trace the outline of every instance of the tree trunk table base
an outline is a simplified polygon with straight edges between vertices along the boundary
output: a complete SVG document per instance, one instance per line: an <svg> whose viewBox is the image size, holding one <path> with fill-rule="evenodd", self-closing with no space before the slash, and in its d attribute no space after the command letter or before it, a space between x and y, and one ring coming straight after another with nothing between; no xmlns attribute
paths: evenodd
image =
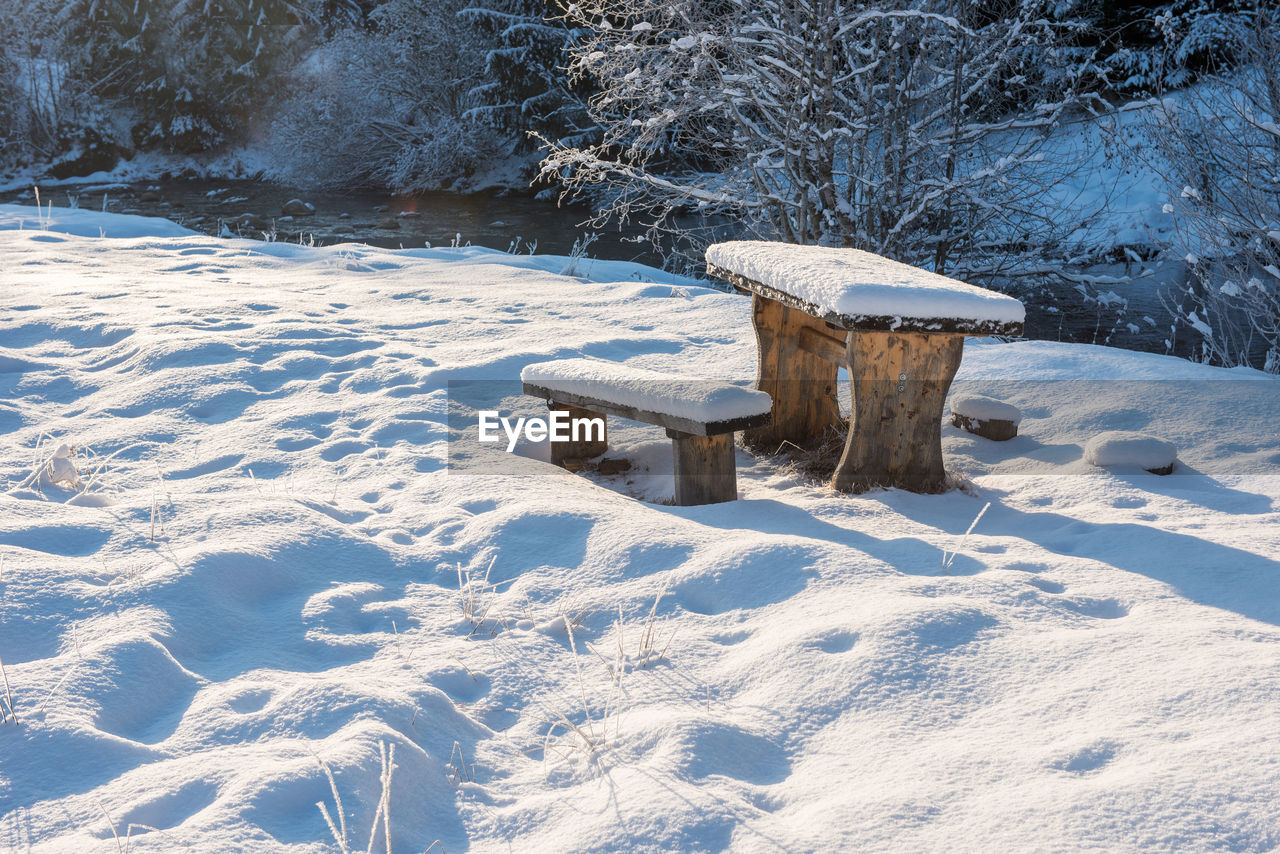
<svg viewBox="0 0 1280 854"><path fill-rule="evenodd" d="M945 491L947 482L941 447L942 416L948 390L962 360L963 334L850 330L833 329L823 321L760 294L753 294L753 322L759 344L759 365L756 386L773 397L773 419L769 425L745 432L745 442L771 454L787 443L804 449L823 437L832 426L843 424L835 393L840 365L849 370L853 407L844 450L830 481L834 490L858 493L882 486L922 493Z"/></svg>
<svg viewBox="0 0 1280 854"><path fill-rule="evenodd" d="M770 424L743 432L745 444L772 454L785 442L804 444L823 435L831 426L843 423L837 400L838 365L801 345L808 338L826 338L839 334L830 331L823 321L782 303L757 294L752 297L752 315L758 343L758 368L756 388L769 393L773 400L773 417Z"/></svg>
<svg viewBox="0 0 1280 854"><path fill-rule="evenodd" d="M859 493L877 487L894 487L921 493L936 493L947 489L941 446L942 415L947 393L961 361L964 340L962 335L850 331L848 340L847 357L853 396L853 413L846 445L831 482L835 490Z"/></svg>

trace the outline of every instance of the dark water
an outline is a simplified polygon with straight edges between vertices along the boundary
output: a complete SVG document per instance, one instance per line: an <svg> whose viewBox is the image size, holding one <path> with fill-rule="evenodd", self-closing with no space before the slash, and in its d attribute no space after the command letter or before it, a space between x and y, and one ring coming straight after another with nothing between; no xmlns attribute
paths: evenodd
<svg viewBox="0 0 1280 854"><path fill-rule="evenodd" d="M162 217L213 236L228 232L245 237L327 245L345 242L358 242L389 248L413 248L459 244L526 253L565 255L588 234L596 234L588 249L589 256L612 260L632 260L661 267L664 254L650 245L641 226L593 228L587 223L592 211L584 206L558 206L555 201L504 191L462 195L442 192L413 196L396 196L376 191L331 192L308 190L250 181L185 181L161 184L68 186L41 188L41 201L59 206L77 204L80 208ZM294 198L312 204L314 214L289 217L283 207ZM0 201L35 204L30 190L0 195Z"/></svg>
<svg viewBox="0 0 1280 854"><path fill-rule="evenodd" d="M585 252L593 258L635 261L686 273L698 258L674 256L670 248L650 245L641 226L594 228L587 223L592 211L584 206L563 206L525 194L500 191L468 195L439 192L416 196L396 196L376 191L340 193L306 190L250 181L187 181L155 184L43 187L40 198L57 206L76 204L81 208L164 217L213 236L228 232L246 237L327 245L353 241L390 248L468 244L521 253L566 255L589 234L596 235ZM1200 341L1190 330L1171 331L1172 317L1161 301L1171 299L1186 278L1183 264L1145 265L1152 275L1136 279L1143 271L1135 265L1116 264L1071 271L1076 274L1119 280L1114 282L1075 284L1051 275L988 283L1021 299L1027 307L1026 338L1100 344L1129 349L1186 356L1197 351ZM285 203L296 198L314 205L314 214L289 218L283 212ZM693 224L721 238L734 237L732 223L699 221ZM0 201L34 204L30 190L0 195Z"/></svg>
<svg viewBox="0 0 1280 854"><path fill-rule="evenodd" d="M1113 346L1118 348L1191 357L1199 352L1201 344L1199 333L1185 327L1175 328L1171 308L1182 302L1188 274L1185 264L1179 261L1155 261L1139 264L1107 264L1064 269L1068 275L1085 281L1072 281L1059 276L1046 275L999 281L991 284L1023 301L1027 313L1025 334L1026 338Z"/></svg>

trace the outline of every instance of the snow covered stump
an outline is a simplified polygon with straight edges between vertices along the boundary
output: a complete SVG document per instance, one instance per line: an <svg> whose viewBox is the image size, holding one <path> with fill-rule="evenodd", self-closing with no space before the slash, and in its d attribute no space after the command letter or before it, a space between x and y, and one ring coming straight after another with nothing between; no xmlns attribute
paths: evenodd
<svg viewBox="0 0 1280 854"><path fill-rule="evenodd" d="M767 444L808 441L840 421L835 395L839 366L848 367L852 389L853 413L845 449L831 481L836 490L860 492L882 485L918 492L941 492L947 483L941 448L941 423L946 394L961 362L964 335L1020 335L1025 313L1018 300L858 250L751 241L734 241L710 246L706 253L708 272L753 295L753 322L760 348L757 387L774 395L773 425L747 434L750 441Z"/></svg>
<svg viewBox="0 0 1280 854"><path fill-rule="evenodd" d="M611 415L664 427L673 441L675 504L684 506L732 501L737 498L733 432L768 424L772 403L768 394L727 383L688 378L600 360L580 358L543 362L526 366L521 373L524 393L546 399L552 408L568 408L574 417ZM552 443L551 460L560 464L574 454L584 455L579 442ZM607 441L592 444L590 457L607 451ZM573 447L558 453L557 444Z"/></svg>
<svg viewBox="0 0 1280 854"><path fill-rule="evenodd" d="M1015 406L984 396L974 395L954 398L951 403L952 423L970 433L995 441L1006 441L1016 437L1021 419L1021 412Z"/></svg>
<svg viewBox="0 0 1280 854"><path fill-rule="evenodd" d="M1126 431L1108 431L1094 437L1085 445L1085 460L1098 467L1124 466L1135 466L1158 475L1169 475L1174 470L1177 458L1176 447L1171 443L1146 434Z"/></svg>

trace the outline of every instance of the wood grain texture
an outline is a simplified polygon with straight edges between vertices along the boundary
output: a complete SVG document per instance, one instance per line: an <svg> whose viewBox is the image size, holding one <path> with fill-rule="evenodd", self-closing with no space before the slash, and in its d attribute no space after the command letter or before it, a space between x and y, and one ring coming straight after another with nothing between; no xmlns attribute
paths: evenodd
<svg viewBox="0 0 1280 854"><path fill-rule="evenodd" d="M840 367L844 366L846 359L846 334L842 332L837 333L829 329L823 330L807 326L800 330L800 348L808 353L819 357Z"/></svg>
<svg viewBox="0 0 1280 854"><path fill-rule="evenodd" d="M831 484L838 491L861 492L880 486L927 493L941 492L947 487L941 447L942 414L948 389L958 369L963 351L963 336L870 331L850 332L847 355L855 409L846 445Z"/></svg>
<svg viewBox="0 0 1280 854"><path fill-rule="evenodd" d="M1018 433L1018 426L1012 420L996 419L979 420L953 412L952 423L970 433L995 441L1006 441L1016 437Z"/></svg>
<svg viewBox="0 0 1280 854"><path fill-rule="evenodd" d="M784 442L804 443L823 434L829 427L842 423L836 396L838 373L838 365L803 348L802 341L818 336L838 339L844 334L830 330L824 322L799 310L759 295L754 295L752 317L758 344L758 366L756 388L769 393L773 400L772 419L768 425L747 430L744 437L747 443L768 452L776 452Z"/></svg>
<svg viewBox="0 0 1280 854"><path fill-rule="evenodd" d="M716 503L737 500L736 469L732 434L704 437L668 430L668 434L673 440L675 493L675 505L686 506Z"/></svg>

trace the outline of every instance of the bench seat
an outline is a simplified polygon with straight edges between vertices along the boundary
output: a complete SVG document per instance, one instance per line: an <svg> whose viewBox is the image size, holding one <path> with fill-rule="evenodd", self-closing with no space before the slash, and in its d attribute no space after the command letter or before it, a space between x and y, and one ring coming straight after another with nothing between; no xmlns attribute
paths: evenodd
<svg viewBox="0 0 1280 854"><path fill-rule="evenodd" d="M524 393L545 399L551 407L570 410L571 416L610 415L664 427L673 441L677 505L703 504L737 499L732 433L769 424L773 400L767 393L727 383L670 374L594 359L577 358L536 363L525 367L521 374ZM607 440L596 442L560 442L552 445L551 461L563 464L567 458L598 456L607 449Z"/></svg>
<svg viewBox="0 0 1280 854"><path fill-rule="evenodd" d="M655 424L694 435L711 436L751 428L768 422L772 399L767 393L727 383L680 376L595 359L575 358L538 363L527 366L520 375L526 393L629 419Z"/></svg>

